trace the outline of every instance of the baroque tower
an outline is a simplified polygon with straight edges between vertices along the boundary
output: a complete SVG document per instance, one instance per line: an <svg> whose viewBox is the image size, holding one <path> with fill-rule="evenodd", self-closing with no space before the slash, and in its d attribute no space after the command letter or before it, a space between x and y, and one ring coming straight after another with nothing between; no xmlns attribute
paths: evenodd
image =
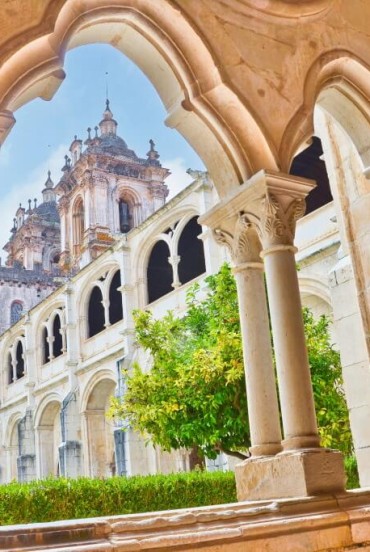
<svg viewBox="0 0 370 552"><path fill-rule="evenodd" d="M150 148L145 159L137 156L117 134L117 124L110 109L109 100L106 100L106 108L99 126L95 126L93 138L89 127L87 140L83 144L76 135L70 147L70 157L65 156L65 164L62 169L63 175L54 190L59 196L58 206L61 223L61 246L60 267L64 272L75 271L87 264L110 246L118 234L126 233L132 228L137 226L163 205L168 194L168 189L164 182L170 171L161 166L154 142L150 139Z"/></svg>

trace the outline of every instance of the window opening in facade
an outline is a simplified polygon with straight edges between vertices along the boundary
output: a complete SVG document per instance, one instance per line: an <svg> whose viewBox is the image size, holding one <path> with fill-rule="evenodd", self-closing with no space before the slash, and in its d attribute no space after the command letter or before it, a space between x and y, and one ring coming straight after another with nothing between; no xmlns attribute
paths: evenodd
<svg viewBox="0 0 370 552"><path fill-rule="evenodd" d="M125 201L120 199L119 204L119 216L120 228L120 232L125 233L127 233L131 228L132 215L130 212L129 204Z"/></svg>
<svg viewBox="0 0 370 552"><path fill-rule="evenodd" d="M45 326L42 331L42 363L45 364L49 362L50 356L49 344L48 339L48 334L47 329Z"/></svg>
<svg viewBox="0 0 370 552"><path fill-rule="evenodd" d="M173 274L172 267L168 262L169 254L169 249L167 244L161 240L156 243L151 252L148 265L147 274L148 296L148 301L150 303L172 291Z"/></svg>
<svg viewBox="0 0 370 552"><path fill-rule="evenodd" d="M103 298L102 293L99 287L95 286L92 291L90 296L88 308L88 337L92 337L105 329L105 319L104 308L102 302Z"/></svg>
<svg viewBox="0 0 370 552"><path fill-rule="evenodd" d="M114 275L111 282L109 290L109 319L111 324L114 324L119 321L123 319L122 294L118 289L121 285L121 280L120 271L118 270Z"/></svg>
<svg viewBox="0 0 370 552"><path fill-rule="evenodd" d="M63 354L63 341L61 331L61 323L60 316L57 314L54 319L53 324L53 335L54 339L53 344L53 355L55 358Z"/></svg>
<svg viewBox="0 0 370 552"><path fill-rule="evenodd" d="M180 257L180 261L178 269L180 283L184 284L188 282L205 272L206 271L204 254L203 243L198 237L202 231L202 227L198 224L197 219L199 217L193 217L186 225L183 230L180 237L178 247L178 254Z"/></svg>
<svg viewBox="0 0 370 552"><path fill-rule="evenodd" d="M8 384L9 384L13 383L14 379L13 367L12 360L12 356L10 352L8 355L7 369L8 367Z"/></svg>
<svg viewBox="0 0 370 552"><path fill-rule="evenodd" d="M19 301L15 301L11 304L10 321L11 325L15 324L22 316L23 308L23 304Z"/></svg>
<svg viewBox="0 0 370 552"><path fill-rule="evenodd" d="M24 376L25 370L24 360L23 355L23 346L21 341L18 341L17 347L16 350L16 379L19 379Z"/></svg>

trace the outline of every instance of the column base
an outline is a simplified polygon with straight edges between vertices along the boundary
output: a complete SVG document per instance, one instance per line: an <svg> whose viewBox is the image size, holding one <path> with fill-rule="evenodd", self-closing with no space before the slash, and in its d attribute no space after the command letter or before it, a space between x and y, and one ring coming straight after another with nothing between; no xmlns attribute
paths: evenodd
<svg viewBox="0 0 370 552"><path fill-rule="evenodd" d="M343 492L345 488L345 477L343 457L339 451L318 448L284 452L272 457L251 457L235 467L237 494L239 501L250 500L266 500L278 498L291 498Z"/></svg>

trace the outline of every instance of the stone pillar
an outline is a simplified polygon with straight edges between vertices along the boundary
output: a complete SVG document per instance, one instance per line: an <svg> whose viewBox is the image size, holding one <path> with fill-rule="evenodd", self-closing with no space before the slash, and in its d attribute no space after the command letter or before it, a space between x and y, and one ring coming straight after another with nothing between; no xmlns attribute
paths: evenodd
<svg viewBox="0 0 370 552"><path fill-rule="evenodd" d="M17 461L18 480L21 482L28 482L36 479L36 465L35 442L35 436L33 420L33 412L28 408L24 417L18 422L18 431L19 454Z"/></svg>
<svg viewBox="0 0 370 552"><path fill-rule="evenodd" d="M304 332L294 255L295 250L293 244L296 219L304 213L305 203L304 198L314 186L313 181L283 174L261 171L232 193L200 220L208 225L218 219L221 223L239 214L239 222L258 233L263 249L261 256L264 260L273 336L284 434L284 451L274 456L253 456L236 467L237 492L240 500L267 499L310 495L344 491L344 474L343 461L341 453L320 448ZM266 385L265 376L259 380L255 353L259 348L261 334L256 327L266 327L264 308L261 314L254 306L256 299L250 296L252 277L240 276L246 270L257 269L256 259L244 259L245 265L236 270L242 324L248 317L248 309L255 320L249 322L248 333L242 328L246 361L250 350L251 373L255 375L248 393L248 406L255 407L250 397L263 400L260 386ZM245 238L234 245L234 251L252 248ZM259 421L254 419L251 415L251 425L258 427ZM266 352L267 344L262 341L261 345ZM241 286L245 286L245 293L241 294ZM253 276L255 290L257 278Z"/></svg>
<svg viewBox="0 0 370 552"><path fill-rule="evenodd" d="M60 415L61 417L61 424L62 442L59 449L60 475L67 477L75 478L82 475L82 446L80 438L81 431L80 426L80 417L77 396L77 390L69 393L63 401Z"/></svg>
<svg viewBox="0 0 370 552"><path fill-rule="evenodd" d="M172 266L173 274L173 280L172 284L171 284L174 289L176 289L181 286L181 283L179 279L178 270L178 266L180 262L181 258L179 255L173 255L170 257L168 257L168 261L171 266Z"/></svg>
<svg viewBox="0 0 370 552"><path fill-rule="evenodd" d="M115 459L116 465L116 476L127 476L126 455L126 434L120 427L114 430Z"/></svg>
<svg viewBox="0 0 370 552"><path fill-rule="evenodd" d="M76 321L76 312L74 288L70 281L66 286L64 294L65 302L65 331L66 353L66 365L68 369L69 381L69 388L71 392L76 387L77 383L76 371L80 354L79 346L80 348L78 328Z"/></svg>
<svg viewBox="0 0 370 552"><path fill-rule="evenodd" d="M263 274L263 265L259 256L261 249L260 242L256 233L242 214L228 221L222 220L223 227L234 226L232 233L218 227L214 231L215 238L218 243L226 245L230 251L234 266L234 273L236 278L241 326L244 358L251 440L250 453L254 456L277 454L281 449L281 435L277 395L273 363L266 297Z"/></svg>
<svg viewBox="0 0 370 552"><path fill-rule="evenodd" d="M296 220L305 213L305 197L314 185L275 178L261 203L258 226L264 248L261 254L264 260L277 372L278 378L281 410L285 439L283 444L285 450L318 447L320 443L316 419L308 357L305 340L302 311L295 260L296 249L293 244Z"/></svg>

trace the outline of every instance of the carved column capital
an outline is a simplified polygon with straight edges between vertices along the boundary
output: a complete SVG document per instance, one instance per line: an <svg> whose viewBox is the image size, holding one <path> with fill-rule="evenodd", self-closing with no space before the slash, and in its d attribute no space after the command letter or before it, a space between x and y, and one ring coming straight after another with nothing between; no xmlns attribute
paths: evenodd
<svg viewBox="0 0 370 552"><path fill-rule="evenodd" d="M261 199L260 203L253 212L248 212L243 215L252 224L254 224L263 245L264 249L282 245L285 246L293 246L295 234L296 221L303 216L305 212L306 204L305 199L267 192L265 196Z"/></svg>
<svg viewBox="0 0 370 552"><path fill-rule="evenodd" d="M230 251L234 262L239 263L257 260L249 257L255 255L256 241L255 235L258 235L264 249L279 247L293 247L296 221L305 213L305 198L315 186L315 182L307 179L275 172L260 171L251 178L244 184L234 190L215 207L199 218L199 223L208 226L212 229L217 242L228 247ZM251 237L253 242L251 247Z"/></svg>
<svg viewBox="0 0 370 552"><path fill-rule="evenodd" d="M243 264L253 262L260 262L261 245L257 234L255 222L251 221L245 213L240 213L235 217L226 225L229 229L228 230L218 227L213 230L213 235L216 242L227 247L230 253L233 264L237 266Z"/></svg>

